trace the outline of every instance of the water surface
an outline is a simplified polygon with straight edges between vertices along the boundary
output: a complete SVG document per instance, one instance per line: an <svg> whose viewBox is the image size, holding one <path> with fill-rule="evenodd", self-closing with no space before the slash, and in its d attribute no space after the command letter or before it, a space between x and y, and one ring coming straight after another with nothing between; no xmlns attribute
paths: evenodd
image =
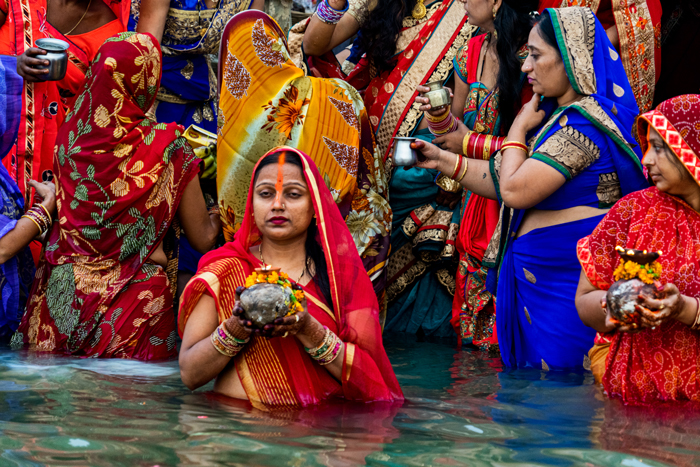
<svg viewBox="0 0 700 467"><path fill-rule="evenodd" d="M207 392L211 385L193 393L180 382L177 362L157 363L87 359L0 350L0 466L211 466L236 465L285 466L347 465L400 466L532 466L536 465L625 466L700 465L700 409L686 405L665 405L653 409L626 407L616 401L605 401L589 374L547 373L535 370L504 371L498 359L445 344L396 339L387 341L387 350L408 401L401 406L378 404L334 404L319 408L293 412L263 413L243 403L217 397Z"/></svg>

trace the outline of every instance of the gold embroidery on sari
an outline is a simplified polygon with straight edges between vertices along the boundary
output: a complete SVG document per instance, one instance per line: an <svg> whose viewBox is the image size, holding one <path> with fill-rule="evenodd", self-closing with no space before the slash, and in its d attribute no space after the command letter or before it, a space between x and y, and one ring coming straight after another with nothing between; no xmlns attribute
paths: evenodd
<svg viewBox="0 0 700 467"><path fill-rule="evenodd" d="M596 161L600 156L600 148L589 138L571 126L566 126L548 137L537 149L537 154L544 156L565 168L568 174L568 178L572 178L576 176Z"/></svg>
<svg viewBox="0 0 700 467"><path fill-rule="evenodd" d="M595 17L591 11L587 10L565 8L557 12L562 28L563 41L570 59L569 62L578 93L587 95L594 94L597 88L593 63L593 55L595 43Z"/></svg>
<svg viewBox="0 0 700 467"><path fill-rule="evenodd" d="M599 202L599 207L604 208L610 207L615 204L618 200L622 198L622 192L617 172L612 172L599 175L599 183L596 192Z"/></svg>

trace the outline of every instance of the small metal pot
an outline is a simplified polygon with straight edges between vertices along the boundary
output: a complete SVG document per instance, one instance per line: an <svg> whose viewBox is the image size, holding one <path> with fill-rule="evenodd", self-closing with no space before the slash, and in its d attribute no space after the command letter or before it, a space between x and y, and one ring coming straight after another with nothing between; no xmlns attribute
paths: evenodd
<svg viewBox="0 0 700 467"><path fill-rule="evenodd" d="M422 94L423 97L427 97L429 99L432 109L435 109L451 104L451 99L449 90L443 86L443 81L435 81L422 85L430 88L430 91Z"/></svg>
<svg viewBox="0 0 700 467"><path fill-rule="evenodd" d="M37 59L49 61L48 73L38 76L39 79L46 81L57 81L64 78L67 70L67 51L69 44L63 40L51 38L42 38L35 42L36 47L40 48L46 51L47 55L40 55L36 56ZM42 67L35 67L39 69L45 69Z"/></svg>
<svg viewBox="0 0 700 467"><path fill-rule="evenodd" d="M406 137L394 137L395 145L393 159L393 165L398 166L414 166L418 160L416 151L411 147L411 143L416 140L416 138Z"/></svg>

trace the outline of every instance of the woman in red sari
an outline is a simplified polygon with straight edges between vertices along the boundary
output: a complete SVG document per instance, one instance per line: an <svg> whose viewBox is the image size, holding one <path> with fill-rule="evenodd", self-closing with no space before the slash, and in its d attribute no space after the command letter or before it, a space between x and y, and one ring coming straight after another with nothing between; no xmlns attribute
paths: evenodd
<svg viewBox="0 0 700 467"><path fill-rule="evenodd" d="M403 396L382 344L377 299L349 231L315 165L307 155L290 148L277 148L262 157L255 167L247 201L246 215L234 241L204 256L200 263L198 272L185 289L181 300L179 327L183 340L180 356L180 366L183 382L193 390L216 378L214 391L235 398L248 400L261 409L309 406L334 397L360 401L402 401ZM282 318L253 333L249 323L240 318L236 296L253 270L268 265L278 267L304 289L308 309L293 316ZM319 347L326 337L337 341L335 359L323 364L304 350ZM210 337L220 331L238 342L242 350L236 355L227 355L214 346Z"/></svg>
<svg viewBox="0 0 700 467"><path fill-rule="evenodd" d="M63 122L71 101L81 90L85 75L100 46L109 37L126 30L130 2L126 0L52 0L0 0L0 55L18 56L18 72L24 79L22 110L22 118L16 143L3 163L25 197L25 205L31 206L31 189L27 182L32 179L41 182L43 172L52 169L54 150L58 128ZM36 39L55 38L69 43L66 77L59 81L42 81L41 76L48 72L47 61L34 58L45 52L35 46Z"/></svg>
<svg viewBox="0 0 700 467"><path fill-rule="evenodd" d="M167 274L177 270L177 258L169 253L175 233L171 226L177 214L184 229L193 236L192 245L203 253L212 248L218 231L218 220L208 218L197 175L200 161L182 136L184 128L176 124L156 123L145 115L155 100L161 76L161 52L157 41L149 34L122 33L107 40L88 71L82 93L58 134L54 171L56 176L58 221L53 224L31 292L26 312L12 341L13 346L29 345L34 350L63 352L81 356L131 358L146 360L166 358L175 355L176 336L172 289L177 282Z"/></svg>
<svg viewBox="0 0 700 467"><path fill-rule="evenodd" d="M578 245L578 256L583 268L576 299L579 315L584 323L598 331L596 344L590 353L593 373L602 383L608 395L632 403L648 403L673 400L700 400L700 251L698 247L700 230L700 95L684 95L663 102L658 108L639 117L638 122L639 139L645 155L643 163L654 186L628 195L617 202L590 236L583 238ZM611 318L605 307L605 294L614 281L614 271L620 262L615 251L615 246L652 251L663 251L659 261L663 269L660 280L667 297L661 301L645 298L638 310L642 315L641 324L622 327Z"/></svg>

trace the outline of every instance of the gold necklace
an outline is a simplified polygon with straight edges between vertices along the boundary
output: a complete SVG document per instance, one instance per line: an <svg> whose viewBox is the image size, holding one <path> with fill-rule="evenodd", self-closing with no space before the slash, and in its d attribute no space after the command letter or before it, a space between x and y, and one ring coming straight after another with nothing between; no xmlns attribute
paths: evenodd
<svg viewBox="0 0 700 467"><path fill-rule="evenodd" d="M65 36L67 36L71 34L81 23L84 18L89 10L91 3L92 0L89 0L87 7L85 11L79 20L70 31L62 34ZM47 14L48 12L49 5L51 0L47 0Z"/></svg>
<svg viewBox="0 0 700 467"><path fill-rule="evenodd" d="M266 263L263 256L262 249L262 242L259 249L260 257L263 267L263 269L266 269L268 265ZM308 265L308 258L307 260L307 264L299 277L296 281L296 283L299 283L302 278L303 278L306 271L306 269Z"/></svg>
<svg viewBox="0 0 700 467"><path fill-rule="evenodd" d="M422 19L426 16L427 12L427 10L424 4L424 0L417 0L417 2L412 11L412 17L417 20L421 20Z"/></svg>

